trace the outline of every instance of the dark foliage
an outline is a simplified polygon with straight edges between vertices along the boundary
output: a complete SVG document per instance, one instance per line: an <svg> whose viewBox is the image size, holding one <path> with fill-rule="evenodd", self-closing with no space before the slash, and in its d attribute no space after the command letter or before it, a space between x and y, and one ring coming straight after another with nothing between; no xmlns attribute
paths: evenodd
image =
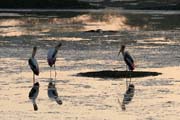
<svg viewBox="0 0 180 120"><path fill-rule="evenodd" d="M84 2L80 2L77 0L1 0L0 4L0 8L24 8L22 9L29 8L57 8L59 9L70 8L68 9L73 8L92 8L94 7L88 4L90 3Z"/></svg>
<svg viewBox="0 0 180 120"><path fill-rule="evenodd" d="M150 10L179 10L180 8L180 1L178 0L133 0L131 1L118 1L112 2L107 6L116 7L121 7L125 9L134 9L145 10L143 9Z"/></svg>

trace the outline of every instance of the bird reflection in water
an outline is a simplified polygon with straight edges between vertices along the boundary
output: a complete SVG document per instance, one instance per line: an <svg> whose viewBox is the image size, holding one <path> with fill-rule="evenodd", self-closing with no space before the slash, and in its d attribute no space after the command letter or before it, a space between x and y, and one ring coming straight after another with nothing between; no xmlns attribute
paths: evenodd
<svg viewBox="0 0 180 120"><path fill-rule="evenodd" d="M58 95L57 90L55 84L55 82L51 81L53 80L50 80L48 86L48 97L52 100L56 101L59 105L62 105L62 101Z"/></svg>
<svg viewBox="0 0 180 120"><path fill-rule="evenodd" d="M29 93L29 98L32 102L33 103L34 111L37 111L38 109L37 102L36 104L36 99L39 93L39 85L40 87L39 82L38 82L34 83L34 84Z"/></svg>
<svg viewBox="0 0 180 120"><path fill-rule="evenodd" d="M129 104L132 100L134 96L135 88L134 84L129 84L127 89L124 95L123 100L121 104L121 106L122 110L126 110L126 105Z"/></svg>

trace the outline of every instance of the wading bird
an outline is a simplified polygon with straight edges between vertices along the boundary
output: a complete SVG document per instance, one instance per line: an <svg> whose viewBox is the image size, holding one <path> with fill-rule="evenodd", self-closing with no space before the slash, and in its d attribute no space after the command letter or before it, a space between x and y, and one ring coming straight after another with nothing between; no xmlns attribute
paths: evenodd
<svg viewBox="0 0 180 120"><path fill-rule="evenodd" d="M34 111L37 111L38 109L38 107L36 103L36 99L39 93L39 82L38 82L34 83L34 84L30 92L29 93L29 98L32 102L33 103Z"/></svg>
<svg viewBox="0 0 180 120"><path fill-rule="evenodd" d="M33 72L33 85L35 82L35 75L39 75L39 67L36 59L35 58L36 53L37 49L37 47L34 47L33 50L32 55L29 59L28 61L29 65Z"/></svg>
<svg viewBox="0 0 180 120"><path fill-rule="evenodd" d="M48 97L53 100L55 100L60 106L62 103L62 101L58 95L57 90L55 86L55 83L51 82L53 81L50 81L48 87Z"/></svg>
<svg viewBox="0 0 180 120"><path fill-rule="evenodd" d="M31 69L32 69L33 73L33 87L32 87L30 92L29 93L29 99L32 101L34 109L36 112L38 109L38 107L36 103L36 99L39 93L39 82L36 82L35 84L35 75L39 75L39 68L36 58L35 60L35 56L37 49L37 47L34 47L33 50L31 58L29 58L28 62Z"/></svg>
<svg viewBox="0 0 180 120"><path fill-rule="evenodd" d="M119 49L118 57L122 51L122 54L125 62L128 67L129 70L132 71L135 69L134 61L132 57L131 56L128 51L125 51L125 45L122 45L120 51ZM126 66L126 68L127 68L127 67Z"/></svg>
<svg viewBox="0 0 180 120"><path fill-rule="evenodd" d="M58 51L62 44L60 43L56 46L54 47L56 48L53 48L49 49L47 57L47 60L50 67L52 68L52 66L54 66L55 74L55 78L56 76L56 71L55 64ZM50 70L50 79L51 77L51 68Z"/></svg>
<svg viewBox="0 0 180 120"><path fill-rule="evenodd" d="M131 70L132 72L135 68L134 61L132 57L131 56L128 51L125 51L125 45L122 45L120 50L119 51L118 56L119 56L121 52L122 54L122 55L126 64L126 71L128 71L129 69L130 73L130 82L131 80ZM128 84L127 85L128 87Z"/></svg>

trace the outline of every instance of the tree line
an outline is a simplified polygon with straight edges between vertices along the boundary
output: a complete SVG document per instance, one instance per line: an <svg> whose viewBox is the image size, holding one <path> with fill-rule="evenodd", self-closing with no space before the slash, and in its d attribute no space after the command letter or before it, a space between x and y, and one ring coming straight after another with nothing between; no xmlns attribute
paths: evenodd
<svg viewBox="0 0 180 120"><path fill-rule="evenodd" d="M94 7L89 4L89 3L76 0L1 0L0 3L0 8L23 8L21 9L30 8L56 8L60 9L69 8L92 8Z"/></svg>

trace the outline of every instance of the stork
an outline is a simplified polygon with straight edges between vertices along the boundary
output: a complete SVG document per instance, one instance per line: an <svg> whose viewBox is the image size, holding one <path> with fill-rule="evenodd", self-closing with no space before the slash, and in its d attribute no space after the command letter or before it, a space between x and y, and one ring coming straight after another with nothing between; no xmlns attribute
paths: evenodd
<svg viewBox="0 0 180 120"><path fill-rule="evenodd" d="M131 80L131 73L135 68L134 61L132 57L131 56L128 51L125 51L125 45L122 45L120 50L119 51L118 56L119 56L121 52L122 54L122 55L126 64L126 73L129 69L130 73L130 82ZM127 86L128 86L128 85L127 84Z"/></svg>
<svg viewBox="0 0 180 120"><path fill-rule="evenodd" d="M52 69L52 66L54 66L55 74L55 78L56 76L56 71L55 64L58 51L62 44L61 43L57 43L59 44L54 47L56 48L50 48L48 52L47 57L48 64ZM51 68L50 70L50 78L51 76Z"/></svg>

